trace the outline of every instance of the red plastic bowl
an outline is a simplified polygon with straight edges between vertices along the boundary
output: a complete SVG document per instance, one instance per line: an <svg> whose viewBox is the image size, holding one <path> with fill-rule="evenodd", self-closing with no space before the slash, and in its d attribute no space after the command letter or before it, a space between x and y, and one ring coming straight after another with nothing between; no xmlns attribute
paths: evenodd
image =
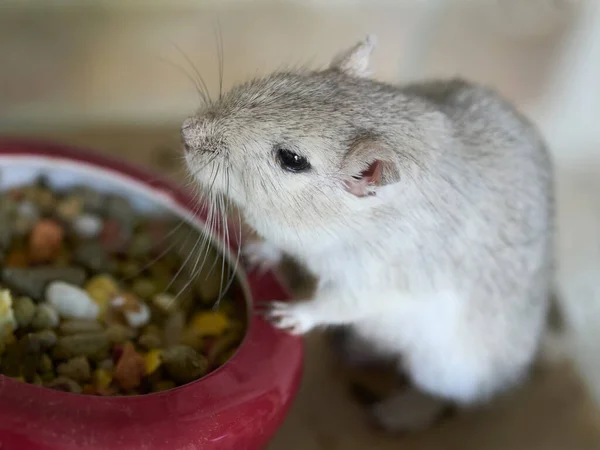
<svg viewBox="0 0 600 450"><path fill-rule="evenodd" d="M257 301L290 298L273 273L261 276L255 273L244 274L240 269L240 277L248 292L250 317L246 338L233 358L218 370L199 380L166 392L134 397L98 397L70 394L22 383L0 375L0 450L143 449L147 450L194 449L210 450L217 449L254 450L265 446L283 420L298 389L302 371L303 347L301 340L278 331L252 312ZM10 171L2 170L16 162L37 164L51 170L52 165L106 175L162 196L176 209L190 213L198 208L191 196L172 182L133 166L88 152L57 145L18 140L0 140L0 170L10 177ZM201 213L194 220L204 221Z"/></svg>

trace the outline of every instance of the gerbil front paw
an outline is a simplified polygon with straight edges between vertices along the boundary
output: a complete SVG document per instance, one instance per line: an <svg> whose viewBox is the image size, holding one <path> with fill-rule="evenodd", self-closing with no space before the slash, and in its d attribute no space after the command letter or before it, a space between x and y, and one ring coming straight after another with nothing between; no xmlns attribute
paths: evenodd
<svg viewBox="0 0 600 450"><path fill-rule="evenodd" d="M294 335L298 335L305 334L318 324L305 302L272 302L268 304L264 313L266 318L276 327L280 329L285 330Z"/></svg>
<svg viewBox="0 0 600 450"><path fill-rule="evenodd" d="M281 261L283 257L283 252L278 248L265 241L260 241L249 241L244 246L242 252L249 269L256 269L263 273L277 266Z"/></svg>

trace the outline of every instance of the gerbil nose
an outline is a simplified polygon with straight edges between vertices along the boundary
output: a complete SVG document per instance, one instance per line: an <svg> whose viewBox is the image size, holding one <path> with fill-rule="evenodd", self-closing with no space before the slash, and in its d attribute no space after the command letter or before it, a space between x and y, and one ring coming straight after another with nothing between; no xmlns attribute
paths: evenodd
<svg viewBox="0 0 600 450"><path fill-rule="evenodd" d="M190 151L194 148L191 144L193 137L194 131L197 127L198 121L194 118L185 119L180 129L181 141L185 151Z"/></svg>

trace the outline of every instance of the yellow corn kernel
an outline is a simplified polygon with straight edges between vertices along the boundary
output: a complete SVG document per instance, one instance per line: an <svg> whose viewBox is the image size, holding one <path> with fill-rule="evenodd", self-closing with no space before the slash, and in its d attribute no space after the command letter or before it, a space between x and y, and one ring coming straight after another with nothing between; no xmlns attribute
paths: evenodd
<svg viewBox="0 0 600 450"><path fill-rule="evenodd" d="M103 316L108 306L110 300L114 297L118 295L119 291L118 285L110 275L104 275L100 274L93 277L85 284L84 288L93 300L98 304L100 311L100 315Z"/></svg>
<svg viewBox="0 0 600 450"><path fill-rule="evenodd" d="M12 298L11 294L9 290L0 290L0 339L6 343L5 339L8 339L8 335L12 334L12 333L16 328L16 322L13 311L12 306Z"/></svg>
<svg viewBox="0 0 600 450"><path fill-rule="evenodd" d="M161 364L162 360L161 356L162 354L161 350L154 349L150 351L144 355L144 359L146 368L146 373L147 375L151 374L156 371Z"/></svg>
<svg viewBox="0 0 600 450"><path fill-rule="evenodd" d="M98 369L94 372L93 377L94 381L97 386L103 387L107 387L111 384L113 377L111 372L105 369Z"/></svg>
<svg viewBox="0 0 600 450"><path fill-rule="evenodd" d="M200 312L194 315L190 323L190 327L200 336L210 336L219 335L229 328L230 324L229 318L223 313L216 311L210 312L206 311L204 312Z"/></svg>

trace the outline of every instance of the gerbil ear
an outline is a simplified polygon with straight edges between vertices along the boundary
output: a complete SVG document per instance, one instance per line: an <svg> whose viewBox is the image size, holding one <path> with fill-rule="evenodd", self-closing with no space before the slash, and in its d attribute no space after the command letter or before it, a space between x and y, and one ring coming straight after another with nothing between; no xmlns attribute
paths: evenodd
<svg viewBox="0 0 600 450"><path fill-rule="evenodd" d="M368 35L363 41L359 42L349 49L342 52L335 57L331 63L330 68L341 72L351 76L361 77L365 77L369 75L370 55L376 43L376 37L373 35Z"/></svg>
<svg viewBox="0 0 600 450"><path fill-rule="evenodd" d="M363 197L376 194L378 187L393 183L399 180L399 172L395 162L395 155L387 145L376 138L367 137L369 138L361 138L353 143L349 151L345 157L343 166L344 182L345 189L350 193L358 197Z"/></svg>

